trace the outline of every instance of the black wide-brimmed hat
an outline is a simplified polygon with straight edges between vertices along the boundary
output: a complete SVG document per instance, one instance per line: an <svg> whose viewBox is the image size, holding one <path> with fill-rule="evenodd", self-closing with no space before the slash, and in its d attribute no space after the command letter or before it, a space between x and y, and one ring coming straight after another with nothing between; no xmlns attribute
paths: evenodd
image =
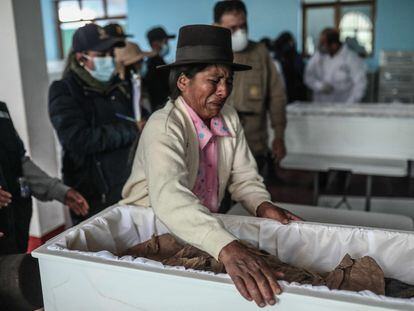
<svg viewBox="0 0 414 311"><path fill-rule="evenodd" d="M233 71L239 71L250 70L251 66L239 64L233 62L233 54L231 42L231 32L226 28L208 25L188 25L180 28L178 38L175 62L165 65L158 66L157 69L168 68L192 64L217 64L228 65Z"/></svg>

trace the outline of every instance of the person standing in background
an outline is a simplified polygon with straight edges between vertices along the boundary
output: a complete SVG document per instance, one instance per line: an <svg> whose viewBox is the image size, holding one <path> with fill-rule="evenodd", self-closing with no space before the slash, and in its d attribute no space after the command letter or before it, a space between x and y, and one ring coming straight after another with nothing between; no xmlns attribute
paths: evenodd
<svg viewBox="0 0 414 311"><path fill-rule="evenodd" d="M135 43L125 39L133 36L125 33L121 25L114 23L110 23L103 28L109 36L125 40L125 46L116 48L114 50L114 55L116 70L121 80L129 79L131 81L132 89L132 99L135 119L137 122L139 130L142 131L144 125L150 113L151 109L147 92L145 92L142 81L142 77L147 73L147 65L146 58L153 56L157 53L153 52L145 52Z"/></svg>
<svg viewBox="0 0 414 311"><path fill-rule="evenodd" d="M272 154L278 162L286 156L286 149L284 141L284 134L286 126L286 114L285 110L286 98L283 82L273 62L265 45L248 39L247 9L242 1L230 0L217 2L214 8L214 24L229 29L232 34L232 46L235 61L252 65L252 70L235 76L232 93L226 102L233 106L237 111L244 129L248 144L257 162L259 172L263 174L263 169L268 161L269 148L268 143L267 115L269 114L275 138L272 143Z"/></svg>
<svg viewBox="0 0 414 311"><path fill-rule="evenodd" d="M319 49L310 59L305 71L305 83L313 92L313 101L321 103L357 103L361 101L365 93L367 82L366 66L363 60L357 54L341 43L338 30L327 28L320 33Z"/></svg>
<svg viewBox="0 0 414 311"><path fill-rule="evenodd" d="M143 78L144 85L148 92L151 105L153 112L163 107L167 103L169 92L169 84L168 82L169 76L167 71L162 71L156 70L157 66L161 66L166 64L164 59L168 54L170 49L168 42L177 36L168 33L161 27L151 28L147 33L147 38L152 50L157 54L147 59L147 71Z"/></svg>
<svg viewBox="0 0 414 311"><path fill-rule="evenodd" d="M90 205L90 216L119 201L121 197L121 190L130 172L130 168L127 163L131 147L138 134L138 128L134 118L132 102L132 88L130 80L120 80L115 70L114 53L114 48L125 46L124 40L108 36L102 27L92 23L79 28L73 36L72 51L69 56L67 67L61 80L53 82L49 90L49 115L63 149L62 170L64 182L77 190L86 197ZM72 220L75 224L86 218L72 213Z"/></svg>
<svg viewBox="0 0 414 311"><path fill-rule="evenodd" d="M141 133L150 115L151 108L148 97L148 94L142 82L142 78L146 71L147 65L145 58L156 55L154 52L143 52L137 44L127 41L125 47L115 48L114 55L115 53L115 60L117 71L121 80L130 80L132 87L132 102L135 120L137 124L140 133ZM138 145L140 136L138 135L135 141L131 147L130 155L128 161L129 166L133 163L133 159L135 155L135 151Z"/></svg>
<svg viewBox="0 0 414 311"><path fill-rule="evenodd" d="M29 234L29 229L32 212L32 195L36 198L42 201L47 201L56 200L68 206L73 213L78 215L85 216L88 214L89 206L85 198L74 189L63 184L59 179L51 177L43 171L26 155L26 151L23 144L14 127L9 112L5 103L0 102L0 255L20 253L27 253Z"/></svg>
<svg viewBox="0 0 414 311"><path fill-rule="evenodd" d="M296 43L291 33L287 32L282 32L274 42L272 49L274 53L274 59L277 60L280 65L282 74L284 78L287 97L287 102L291 103L295 101L306 101L307 97L307 90L304 81L304 75L305 65L302 58L297 51L296 47Z"/></svg>
<svg viewBox="0 0 414 311"><path fill-rule="evenodd" d="M148 99L148 95L145 91L142 81L142 76L145 74L147 66L145 60L146 57L154 55L154 53L148 52L143 52L137 44L127 41L125 47L115 48L114 52L115 56L116 69L121 80L130 80L132 87L132 100L134 111L134 115L139 129L141 132L150 114L151 108Z"/></svg>

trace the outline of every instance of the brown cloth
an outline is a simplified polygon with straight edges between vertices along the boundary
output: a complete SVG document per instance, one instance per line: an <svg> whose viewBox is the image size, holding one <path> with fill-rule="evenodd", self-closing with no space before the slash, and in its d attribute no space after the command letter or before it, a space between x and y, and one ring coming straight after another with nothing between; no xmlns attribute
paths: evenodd
<svg viewBox="0 0 414 311"><path fill-rule="evenodd" d="M153 235L151 239L130 248L120 255L121 256L131 255L137 257L142 257L162 262L164 265L177 266L183 266L188 269L190 268L197 270L211 271L215 273L225 273L224 265L216 260L207 253L196 248L190 245L184 245L180 243L170 234L165 234L157 236Z"/></svg>
<svg viewBox="0 0 414 311"><path fill-rule="evenodd" d="M358 291L369 290L379 295L385 295L385 285L383 272L374 259L368 256L357 259L353 259L347 254L336 268L326 276L326 286L331 289L337 289L353 291Z"/></svg>
<svg viewBox="0 0 414 311"><path fill-rule="evenodd" d="M241 241L252 253L261 257L273 269L283 273L285 275L280 279L290 283L295 282L302 284L310 284L314 286L326 286L330 289L335 289L353 291L360 291L369 290L376 294L400 298L409 298L414 297L414 286L392 279L385 278L382 270L373 258L367 256L357 259L353 259L347 254L333 271L326 273L318 273L311 270L296 267L280 261L278 257L256 248L247 242ZM165 234L158 236L153 235L151 239L126 250L121 256L131 255L137 257L142 257L154 260L159 261L165 265L176 266L184 266L185 268L198 270L209 271L216 273L226 273L224 265L205 252L198 249L188 244L183 244L176 240L176 238L169 234Z"/></svg>

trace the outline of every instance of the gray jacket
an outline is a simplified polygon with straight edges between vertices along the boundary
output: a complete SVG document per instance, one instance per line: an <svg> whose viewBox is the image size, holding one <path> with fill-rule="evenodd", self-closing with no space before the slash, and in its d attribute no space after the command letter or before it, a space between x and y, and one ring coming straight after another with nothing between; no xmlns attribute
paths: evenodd
<svg viewBox="0 0 414 311"><path fill-rule="evenodd" d="M66 193L70 188L62 183L59 179L51 177L47 174L41 169L28 157L24 156L22 159L22 166L23 174L34 197L41 201L49 201L56 200L64 204Z"/></svg>

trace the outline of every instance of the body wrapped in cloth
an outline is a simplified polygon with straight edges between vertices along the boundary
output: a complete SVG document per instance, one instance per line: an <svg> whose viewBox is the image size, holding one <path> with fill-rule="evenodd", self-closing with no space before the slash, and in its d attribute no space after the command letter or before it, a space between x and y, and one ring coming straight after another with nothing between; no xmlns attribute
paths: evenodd
<svg viewBox="0 0 414 311"><path fill-rule="evenodd" d="M414 297L414 285L407 284L394 279L384 279L383 271L372 257L367 256L353 260L347 253L345 256L334 270L328 273L319 273L290 265L281 261L275 256L256 248L247 242L241 241L250 251L263 258L271 268L278 272L282 272L284 276L279 278L290 283L295 282L302 284L310 284L313 286L326 286L330 289L337 289L353 291L358 291L369 290L378 295L386 295L391 297L404 298L409 298ZM137 257L143 257L162 262L164 265L173 266L182 266L188 269L211 271L215 273L226 273L225 266L207 253L187 244L180 243L175 237L170 234L164 234L159 236L153 235L151 239L126 250L121 256L130 255Z"/></svg>

